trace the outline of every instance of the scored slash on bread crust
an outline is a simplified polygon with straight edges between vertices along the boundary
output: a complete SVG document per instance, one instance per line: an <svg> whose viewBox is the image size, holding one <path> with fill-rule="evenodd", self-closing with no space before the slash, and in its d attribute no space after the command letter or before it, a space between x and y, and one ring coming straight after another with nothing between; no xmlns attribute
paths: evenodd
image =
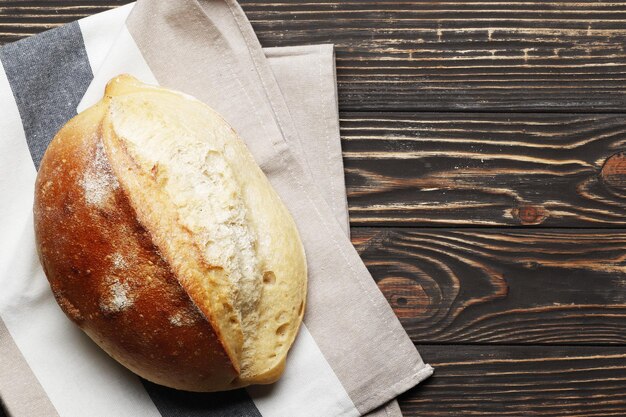
<svg viewBox="0 0 626 417"><path fill-rule="evenodd" d="M304 310L306 290L306 265L303 248L292 218L239 137L217 113L199 101L173 91L145 85L128 76L119 76L109 83L103 101L72 119L55 137L44 156L37 179L34 210L36 235L40 258L54 294L63 311L112 357L144 378L163 385L191 391L216 391L276 381L283 371L286 355L297 333Z"/></svg>

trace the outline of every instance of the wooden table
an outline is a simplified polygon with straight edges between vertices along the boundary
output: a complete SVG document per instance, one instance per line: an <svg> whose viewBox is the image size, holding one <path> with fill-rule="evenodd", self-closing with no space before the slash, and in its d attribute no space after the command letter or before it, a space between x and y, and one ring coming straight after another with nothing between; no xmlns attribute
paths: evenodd
<svg viewBox="0 0 626 417"><path fill-rule="evenodd" d="M406 416L626 416L626 154L626 1L452 0L438 1L346 0L338 2L316 0L268 2L241 1L264 46L330 42L336 45L343 145L352 224L353 242L425 359L436 367L436 375L400 398ZM0 1L0 42L8 42L128 2L124 0L29 1Z"/></svg>

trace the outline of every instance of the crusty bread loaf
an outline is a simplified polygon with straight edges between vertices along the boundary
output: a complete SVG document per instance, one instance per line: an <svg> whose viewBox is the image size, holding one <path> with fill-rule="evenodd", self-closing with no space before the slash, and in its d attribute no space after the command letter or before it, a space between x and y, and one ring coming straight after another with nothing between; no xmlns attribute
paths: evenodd
<svg viewBox="0 0 626 417"><path fill-rule="evenodd" d="M258 383L272 383L281 376L288 350L296 335L303 315L306 290L306 265L303 248L293 220L240 138L216 112L191 97L165 89L143 85L130 76L120 76L110 81L102 101L69 121L51 143L41 163L37 179L34 209L36 235L40 259L55 296L63 311L112 357L145 379L174 388L193 391L220 391Z"/></svg>

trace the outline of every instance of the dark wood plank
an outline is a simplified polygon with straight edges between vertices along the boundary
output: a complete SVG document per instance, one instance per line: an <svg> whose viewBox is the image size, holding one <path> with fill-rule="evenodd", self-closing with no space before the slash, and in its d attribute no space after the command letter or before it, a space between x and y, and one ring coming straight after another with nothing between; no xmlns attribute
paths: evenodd
<svg viewBox="0 0 626 417"><path fill-rule="evenodd" d="M626 344L626 231L573 230L397 229L352 228L352 241L412 339L417 343L541 344Z"/></svg>
<svg viewBox="0 0 626 417"><path fill-rule="evenodd" d="M56 0L41 0L37 1L21 0L0 0L0 44L14 41L55 27L62 24L74 21L87 16L107 10L111 8L130 3L130 0L66 0L62 1Z"/></svg>
<svg viewBox="0 0 626 417"><path fill-rule="evenodd" d="M242 5L252 21L262 43L267 46L328 42L336 44L340 100L343 110L518 111L539 110L589 112L626 110L626 92L623 87L626 80L626 1L600 2L593 0L559 1L489 1L379 1L357 0L327 1L286 1L278 2L242 0ZM0 42L7 42L129 1L125 0L44 0L34 1L0 1Z"/></svg>
<svg viewBox="0 0 626 417"><path fill-rule="evenodd" d="M435 367L435 375L421 385L399 398L405 417L511 416L590 417L626 416L626 348L574 347L458 346L417 346L425 359Z"/></svg>
<svg viewBox="0 0 626 417"><path fill-rule="evenodd" d="M343 113L341 123L345 165L352 225L442 226L459 225L501 226L613 227L626 225L626 160L620 153L626 149L626 114L577 115L565 114L482 114L444 113L440 114L408 113Z"/></svg>
<svg viewBox="0 0 626 417"><path fill-rule="evenodd" d="M287 1L241 0L264 45L286 45L296 43L331 42L337 45L337 62L342 109L405 110L560 110L591 111L625 109L626 101L623 85L626 78L626 1L529 1L525 0L499 1L377 1L359 0L325 1Z"/></svg>

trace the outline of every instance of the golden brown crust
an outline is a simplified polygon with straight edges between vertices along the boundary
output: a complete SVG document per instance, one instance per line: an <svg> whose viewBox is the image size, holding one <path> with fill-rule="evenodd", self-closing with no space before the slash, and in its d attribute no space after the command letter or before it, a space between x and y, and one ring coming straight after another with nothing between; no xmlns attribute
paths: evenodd
<svg viewBox="0 0 626 417"><path fill-rule="evenodd" d="M103 106L96 106L69 122L58 134L49 147L42 161L36 183L34 214L36 235L40 259L57 301L65 313L111 356L142 377L160 384L191 391L209 391L233 388L227 384L236 378L238 374L211 326L188 297L155 247L149 234L138 222L127 197L114 176L102 148L99 125L104 110Z"/></svg>

